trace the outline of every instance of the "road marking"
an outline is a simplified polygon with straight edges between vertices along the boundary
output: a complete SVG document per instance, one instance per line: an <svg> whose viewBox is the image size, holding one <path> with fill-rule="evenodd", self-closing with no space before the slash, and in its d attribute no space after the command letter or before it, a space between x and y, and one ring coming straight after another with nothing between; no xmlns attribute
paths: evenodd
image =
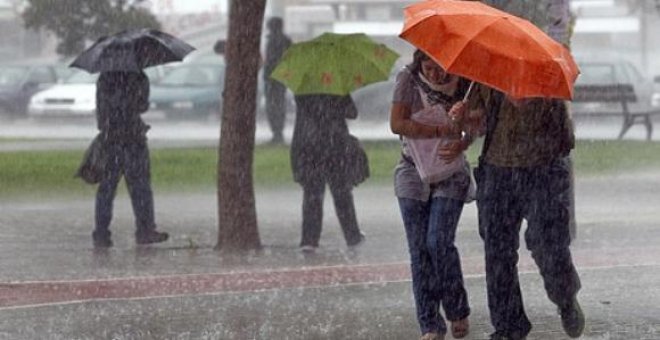
<svg viewBox="0 0 660 340"><path fill-rule="evenodd" d="M291 268L264 271L253 271L201 274L165 275L159 276L61 281L44 281L0 283L0 309L10 309L43 305L77 303L96 300L134 299L263 291L282 289L323 287L408 281L410 277L409 263L404 262L347 265ZM660 247L642 247L633 249L585 249L573 250L573 255L578 271L592 269L605 270L615 268L645 266L660 266ZM465 277L482 277L484 273L483 258L478 256L461 258ZM520 273L537 272L537 268L527 252L521 251L519 269Z"/></svg>

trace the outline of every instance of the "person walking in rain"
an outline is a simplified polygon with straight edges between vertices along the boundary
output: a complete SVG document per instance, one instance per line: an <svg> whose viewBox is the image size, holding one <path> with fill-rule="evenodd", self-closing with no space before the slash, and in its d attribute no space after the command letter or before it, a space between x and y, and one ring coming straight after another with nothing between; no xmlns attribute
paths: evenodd
<svg viewBox="0 0 660 340"><path fill-rule="evenodd" d="M142 119L140 115L149 109L149 80L143 71L134 72L112 71L101 73L98 79L96 96L97 106L97 125L99 130L105 162L105 168L96 195L95 220L95 229L93 233L93 242L95 247L106 248L113 245L109 228L112 217L114 197L119 180L123 176L127 185L132 204L136 227L135 237L138 244L148 244L166 241L169 237L168 233L156 231L153 197L150 181L150 165L146 134L149 127Z"/></svg>
<svg viewBox="0 0 660 340"><path fill-rule="evenodd" d="M577 294L581 286L578 274L573 263L569 246L571 242L569 229L570 215L570 171L568 159L571 150L574 146L572 123L562 100L545 98L514 99L490 88L479 86L477 94L470 97L469 109L456 110L451 113L458 119L468 111L471 115L484 115L486 122L486 135L478 167L474 171L477 187L477 202L479 221L479 233L485 244L485 257L488 300L491 322L495 330L490 339L524 339L533 327L525 313L517 269L520 230L523 219L528 222L524 236L527 247L540 270L548 297L558 308L563 328L570 337L579 337L584 330L585 318L577 299Z"/></svg>
<svg viewBox="0 0 660 340"><path fill-rule="evenodd" d="M444 138L454 141L441 151L442 156L449 159L464 157L462 153L473 140L468 134L462 137L460 124L449 121L446 113L465 96L467 82L463 79L450 74L421 51L417 49L413 56L413 62L405 67L397 76L390 119L391 131L400 136L402 147L402 156L394 171L395 190L404 224L410 254L413 290L418 320L423 340L443 339L448 329L438 308L442 305L447 320L451 321L451 333L454 338L464 338L469 332L468 317L470 313L467 292L464 285L459 254L454 242L459 219L465 202L468 198L470 183L469 169L466 163L444 179L436 182L428 183L422 180L411 153L411 143L413 139ZM414 114L423 110L434 110L435 114L446 117L445 124L435 125L422 124L412 118Z"/></svg>
<svg viewBox="0 0 660 340"><path fill-rule="evenodd" d="M296 116L291 148L291 163L294 180L303 187L302 220L302 236L300 244L302 252L314 252L318 247L322 229L324 192L327 184L333 196L335 209L346 243L350 247L354 247L364 242L365 238L358 225L352 193L352 188L365 180L369 175L367 158L357 139L349 134L346 119L356 119L357 109L349 94L344 96L319 94L295 95L296 107Z"/></svg>
<svg viewBox="0 0 660 340"><path fill-rule="evenodd" d="M569 0L541 0L533 2L526 2L518 0L484 0L484 2L499 9L513 14L529 20L545 32L552 38L570 50L570 41L572 34L572 26L574 23L570 8ZM569 223L571 236L574 240L577 236L577 223L575 213L575 192L574 187L575 177L573 169L572 155L568 158L571 175L571 192L570 196L571 202L571 218ZM565 104L570 113L570 102L566 101Z"/></svg>
<svg viewBox="0 0 660 340"><path fill-rule="evenodd" d="M278 17L273 17L268 20L267 25L269 32L267 40L263 75L265 96L266 102L266 114L272 133L271 143L278 144L284 143L283 130L284 130L286 114L286 87L278 81L271 79L271 74L278 64L283 54L292 43L290 39L283 31L283 20Z"/></svg>

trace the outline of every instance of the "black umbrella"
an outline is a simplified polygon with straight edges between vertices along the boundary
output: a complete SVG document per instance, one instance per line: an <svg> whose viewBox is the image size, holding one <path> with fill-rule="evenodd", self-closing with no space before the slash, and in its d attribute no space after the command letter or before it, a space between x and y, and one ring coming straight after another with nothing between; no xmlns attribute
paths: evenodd
<svg viewBox="0 0 660 340"><path fill-rule="evenodd" d="M77 67L92 73L107 71L138 71L145 68L181 60L195 48L183 41L169 34L153 29L130 29L114 35L100 38L90 47L84 51L71 63L70 67Z"/></svg>

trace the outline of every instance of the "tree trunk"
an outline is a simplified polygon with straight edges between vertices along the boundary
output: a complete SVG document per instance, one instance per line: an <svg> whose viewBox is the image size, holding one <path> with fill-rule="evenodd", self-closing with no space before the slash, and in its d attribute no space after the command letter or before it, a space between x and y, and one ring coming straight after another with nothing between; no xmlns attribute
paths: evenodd
<svg viewBox="0 0 660 340"><path fill-rule="evenodd" d="M260 41L266 0L231 0L229 27L226 51L226 79L223 100L218 167L218 239L216 248L225 251L241 251L261 248L257 223L252 171L255 133L257 81L260 59Z"/></svg>

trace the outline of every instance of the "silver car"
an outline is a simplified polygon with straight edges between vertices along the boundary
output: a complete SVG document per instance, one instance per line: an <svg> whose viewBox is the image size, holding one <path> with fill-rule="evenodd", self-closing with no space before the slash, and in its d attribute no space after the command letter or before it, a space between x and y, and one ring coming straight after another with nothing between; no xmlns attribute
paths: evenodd
<svg viewBox="0 0 660 340"><path fill-rule="evenodd" d="M632 85L637 100L628 102L628 108L631 113L656 110L660 110L660 92L657 91L652 77L648 77L641 73L637 67L632 63L623 59L602 60L594 59L587 60L578 60L578 64L581 72L576 82L576 91L579 91L582 85L608 85L623 84ZM623 114L623 109L621 104L617 102L586 102L574 101L572 108L573 113L577 118L581 115L614 115Z"/></svg>

